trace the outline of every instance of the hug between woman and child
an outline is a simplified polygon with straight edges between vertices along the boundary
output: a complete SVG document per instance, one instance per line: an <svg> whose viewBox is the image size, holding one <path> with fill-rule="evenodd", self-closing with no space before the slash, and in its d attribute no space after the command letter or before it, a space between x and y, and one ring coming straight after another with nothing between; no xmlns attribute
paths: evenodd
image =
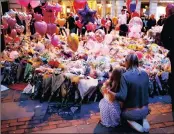
<svg viewBox="0 0 174 134"><path fill-rule="evenodd" d="M149 79L148 74L144 71L139 69L139 63L138 58L136 54L130 53L126 58L125 63L126 71L122 68L118 68L114 69L108 81L106 81L103 85L102 89L103 99L100 101L99 106L100 110L101 122L100 123L106 127L116 127L120 125L121 120L123 120L127 121L129 125L137 131L140 132L149 132L150 128L150 126L146 118L149 113L148 102L148 95Z"/></svg>

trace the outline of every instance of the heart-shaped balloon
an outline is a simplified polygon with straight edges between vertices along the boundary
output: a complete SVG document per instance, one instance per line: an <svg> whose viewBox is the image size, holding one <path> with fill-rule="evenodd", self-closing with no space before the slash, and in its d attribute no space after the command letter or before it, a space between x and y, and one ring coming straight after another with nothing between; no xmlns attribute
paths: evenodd
<svg viewBox="0 0 174 134"><path fill-rule="evenodd" d="M7 24L7 20L11 17L7 14L6 13L3 17L2 15L2 22L3 24Z"/></svg>
<svg viewBox="0 0 174 134"><path fill-rule="evenodd" d="M59 39L57 35L53 35L51 39L51 44L56 47L57 47L59 43Z"/></svg>
<svg viewBox="0 0 174 134"><path fill-rule="evenodd" d="M42 34L42 36L46 34L47 30L47 23L43 21L37 21L36 23L35 21L34 27L35 25L36 32L38 32L41 36Z"/></svg>
<svg viewBox="0 0 174 134"><path fill-rule="evenodd" d="M8 24L3 24L2 27L2 29L8 29Z"/></svg>
<svg viewBox="0 0 174 134"><path fill-rule="evenodd" d="M42 19L42 15L37 13L36 14L35 12L34 17L36 21L41 21Z"/></svg>
<svg viewBox="0 0 174 134"><path fill-rule="evenodd" d="M16 12L11 9L7 12L12 18L14 18L17 12Z"/></svg>
<svg viewBox="0 0 174 134"><path fill-rule="evenodd" d="M10 27L13 28L14 27L16 23L16 19L14 18L10 18L12 17L8 18L7 22Z"/></svg>
<svg viewBox="0 0 174 134"><path fill-rule="evenodd" d="M57 28L56 24L50 23L48 24L47 25L47 33L50 35L54 35L52 34L56 33Z"/></svg>
<svg viewBox="0 0 174 134"><path fill-rule="evenodd" d="M104 27L107 21L103 18L102 20L101 18L101 23Z"/></svg>
<svg viewBox="0 0 174 134"><path fill-rule="evenodd" d="M66 19L62 18L64 19L59 19L61 18L57 19L57 24L58 22L59 26L64 26L66 22Z"/></svg>
<svg viewBox="0 0 174 134"><path fill-rule="evenodd" d="M32 8L35 8L40 5L40 0L31 0L30 4Z"/></svg>
<svg viewBox="0 0 174 134"><path fill-rule="evenodd" d="M14 38L16 37L17 33L15 29L12 29L11 32L11 37Z"/></svg>
<svg viewBox="0 0 174 134"><path fill-rule="evenodd" d="M79 20L75 22L77 26L77 27L81 29L83 26L83 25L80 20Z"/></svg>
<svg viewBox="0 0 174 134"><path fill-rule="evenodd" d="M17 3L22 6L27 7L31 0L16 0Z"/></svg>
<svg viewBox="0 0 174 134"><path fill-rule="evenodd" d="M79 42L79 40L78 35L77 35L73 33L72 33L68 36L67 41L67 42L69 46L71 49L72 50L75 52L78 50Z"/></svg>
<svg viewBox="0 0 174 134"><path fill-rule="evenodd" d="M87 3L87 0L74 0L74 1L73 5L75 10L76 10L76 13L79 9L83 9Z"/></svg>
<svg viewBox="0 0 174 134"><path fill-rule="evenodd" d="M87 32L88 31L95 31L96 27L96 25L90 22L86 25Z"/></svg>

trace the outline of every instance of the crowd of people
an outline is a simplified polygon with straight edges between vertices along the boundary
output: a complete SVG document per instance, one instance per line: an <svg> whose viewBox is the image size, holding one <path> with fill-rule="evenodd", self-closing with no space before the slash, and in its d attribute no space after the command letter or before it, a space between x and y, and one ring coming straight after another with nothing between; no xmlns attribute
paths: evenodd
<svg viewBox="0 0 174 134"><path fill-rule="evenodd" d="M109 78L103 85L102 90L103 98L100 102L99 105L101 116L101 124L107 127L115 127L119 125L121 120L125 120L135 129L140 132L147 132L150 130L150 126L146 118L149 113L148 100L149 77L147 73L139 68L139 60L136 54L132 53L126 56L125 61L123 65L126 68L115 68L111 74ZM174 42L174 33L173 35L174 27L174 6L166 11L166 17L163 15L161 15L159 21L156 20L154 14L149 17L146 15L141 16L143 24L142 32L146 32L154 26L158 25L163 26L164 24L163 30L161 35L161 39L166 49L170 50L169 55L168 55L170 59L171 63L171 68L170 83L170 87L174 89L174 83L172 83L174 76L174 50L173 46ZM115 23L109 14L102 18L98 15L95 15L95 20L94 24L97 26L95 30L102 29L104 30L105 34L111 33L112 29L119 29L119 36L127 36L129 29L127 25L132 18L138 16L134 11L131 15L126 9L122 9L120 14L117 18L117 22ZM69 29L69 33L75 33L82 37L85 36L86 31L88 32L85 26L88 24L79 27L76 22L80 19L78 15L74 13L70 13L66 19L66 22L64 26L57 25L59 29L61 35L66 36L69 34L66 29ZM30 24L30 31L32 36L35 32L34 23L36 18L32 17ZM172 109L174 112L174 90L170 90L172 98ZM16 15L16 20L18 25L26 25L25 21L21 21ZM109 27L106 28L103 24L102 20L109 21L110 23ZM29 7L28 12L34 16L34 10ZM41 12L38 7L38 9L36 12ZM60 18L65 18L62 14ZM2 46L5 46L4 42L2 42ZM24 32L26 34L26 26ZM5 41L2 38L1 41ZM1 34L2 37L5 35ZM8 32L11 33L11 31Z"/></svg>

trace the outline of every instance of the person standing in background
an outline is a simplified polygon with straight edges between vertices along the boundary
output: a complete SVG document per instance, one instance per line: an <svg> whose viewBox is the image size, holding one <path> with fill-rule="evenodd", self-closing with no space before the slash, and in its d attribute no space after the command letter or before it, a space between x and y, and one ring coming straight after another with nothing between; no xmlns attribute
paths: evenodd
<svg viewBox="0 0 174 134"><path fill-rule="evenodd" d="M169 52L168 56L170 60L171 64L171 73L169 77L170 92L172 103L172 108L173 122L174 120L174 81L173 83L174 79L174 4L169 4L166 8L166 15L167 19L165 21L162 32L161 33L161 42L162 42L164 47L169 50Z"/></svg>
<svg viewBox="0 0 174 134"><path fill-rule="evenodd" d="M165 16L161 15L159 21L158 19L157 25L162 26L164 23L164 17Z"/></svg>
<svg viewBox="0 0 174 134"><path fill-rule="evenodd" d="M75 33L75 27L76 29L75 20L73 14L74 13L70 13L70 14L67 20L70 32L71 33Z"/></svg>
<svg viewBox="0 0 174 134"><path fill-rule="evenodd" d="M118 18L118 21L119 25L126 24L127 24L127 16L124 9L123 10L122 8L121 13Z"/></svg>
<svg viewBox="0 0 174 134"><path fill-rule="evenodd" d="M148 30L155 26L156 24L156 20L154 15L153 14L149 17L151 18L149 19L147 24L148 26Z"/></svg>

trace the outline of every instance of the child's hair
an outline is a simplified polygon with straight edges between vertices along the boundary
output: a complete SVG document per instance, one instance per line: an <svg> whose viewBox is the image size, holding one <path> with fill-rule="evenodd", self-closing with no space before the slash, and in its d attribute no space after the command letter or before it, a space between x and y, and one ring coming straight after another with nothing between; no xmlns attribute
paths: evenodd
<svg viewBox="0 0 174 134"><path fill-rule="evenodd" d="M112 73L110 79L109 83L111 87L111 91L116 93L118 88L119 88L120 80L122 75L125 71L125 69L120 67L119 68L115 68Z"/></svg>

